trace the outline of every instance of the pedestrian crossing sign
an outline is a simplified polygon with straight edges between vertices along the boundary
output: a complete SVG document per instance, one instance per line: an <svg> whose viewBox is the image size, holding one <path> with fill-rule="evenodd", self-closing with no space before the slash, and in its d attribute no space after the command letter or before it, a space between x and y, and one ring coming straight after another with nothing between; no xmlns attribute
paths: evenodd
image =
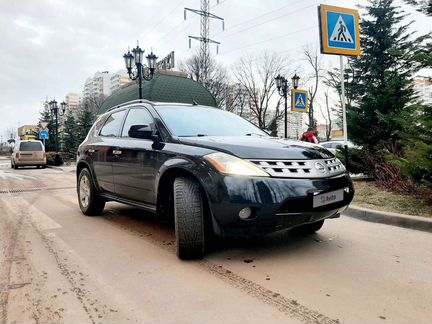
<svg viewBox="0 0 432 324"><path fill-rule="evenodd" d="M292 110L295 112L308 112L308 108L307 101L308 100L307 95L308 91L304 90L293 89L291 94L292 102Z"/></svg>
<svg viewBox="0 0 432 324"><path fill-rule="evenodd" d="M361 55L360 38L359 15L357 10L331 6L325 5L320 5L318 8L320 31L321 53L326 54L333 54L353 56Z"/></svg>

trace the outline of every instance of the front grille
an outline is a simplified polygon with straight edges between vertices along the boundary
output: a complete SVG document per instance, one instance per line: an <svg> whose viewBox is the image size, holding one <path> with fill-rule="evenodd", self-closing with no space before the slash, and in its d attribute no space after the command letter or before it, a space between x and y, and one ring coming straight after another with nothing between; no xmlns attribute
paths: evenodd
<svg viewBox="0 0 432 324"><path fill-rule="evenodd" d="M345 169L342 163L336 158L329 158L331 159L309 160L249 160L253 163L261 168L273 177L298 178L325 178L343 173Z"/></svg>

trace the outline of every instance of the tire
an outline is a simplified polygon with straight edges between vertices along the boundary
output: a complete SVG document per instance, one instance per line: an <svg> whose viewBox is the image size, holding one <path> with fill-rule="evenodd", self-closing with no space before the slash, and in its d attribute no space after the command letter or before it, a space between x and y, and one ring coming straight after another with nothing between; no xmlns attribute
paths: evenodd
<svg viewBox="0 0 432 324"><path fill-rule="evenodd" d="M15 163L13 166L13 167L15 170L19 168L18 167Z"/></svg>
<svg viewBox="0 0 432 324"><path fill-rule="evenodd" d="M105 201L98 193L95 187L93 179L88 169L84 167L81 171L78 178L77 187L78 200L80 208L83 214L88 216L92 216L101 215L105 206Z"/></svg>
<svg viewBox="0 0 432 324"><path fill-rule="evenodd" d="M197 181L184 177L180 177L175 179L173 187L174 205L174 215L176 242L177 256L181 259L198 259L204 257L205 245L204 216L204 210L201 187Z"/></svg>
<svg viewBox="0 0 432 324"><path fill-rule="evenodd" d="M294 229L295 231L295 232L303 234L313 234L322 228L323 224L324 224L324 220L321 220L316 222L299 226Z"/></svg>

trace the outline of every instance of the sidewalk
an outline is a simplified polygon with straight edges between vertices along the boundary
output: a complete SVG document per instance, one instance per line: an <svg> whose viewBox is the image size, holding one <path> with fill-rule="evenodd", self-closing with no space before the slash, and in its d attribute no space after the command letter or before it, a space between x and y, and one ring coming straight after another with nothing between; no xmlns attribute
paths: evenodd
<svg viewBox="0 0 432 324"><path fill-rule="evenodd" d="M72 164L68 165L65 164L61 166L55 166L47 165L48 168L56 169L60 171L69 172L73 172L73 174L76 170L76 163L70 163Z"/></svg>
<svg viewBox="0 0 432 324"><path fill-rule="evenodd" d="M432 220L431 218L415 216L408 215L389 212L384 212L366 208L360 207L354 205L350 205L350 206L343 214L350 217L355 218L366 221L401 227L406 228L418 230L432 233Z"/></svg>

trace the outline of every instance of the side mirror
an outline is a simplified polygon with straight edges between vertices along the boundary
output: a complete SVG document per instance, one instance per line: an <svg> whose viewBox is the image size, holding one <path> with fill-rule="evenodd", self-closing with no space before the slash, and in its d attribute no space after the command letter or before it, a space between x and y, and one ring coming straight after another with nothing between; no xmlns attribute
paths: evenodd
<svg viewBox="0 0 432 324"><path fill-rule="evenodd" d="M132 138L147 139L152 139L153 131L152 127L149 125L135 125L131 126L128 132L128 136Z"/></svg>

